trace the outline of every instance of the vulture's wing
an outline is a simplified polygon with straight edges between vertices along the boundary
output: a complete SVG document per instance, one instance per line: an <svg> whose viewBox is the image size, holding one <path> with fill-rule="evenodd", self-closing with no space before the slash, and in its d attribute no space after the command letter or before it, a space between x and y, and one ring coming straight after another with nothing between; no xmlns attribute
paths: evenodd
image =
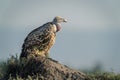
<svg viewBox="0 0 120 80"><path fill-rule="evenodd" d="M21 48L26 49L30 48L35 47L39 48L39 50L43 50L49 43L51 38L52 38L53 35L50 34L54 33L52 31L52 27L50 26L54 26L50 23L46 23L48 24L45 24L42 26L34 30L29 34L28 35L24 42L23 47Z"/></svg>

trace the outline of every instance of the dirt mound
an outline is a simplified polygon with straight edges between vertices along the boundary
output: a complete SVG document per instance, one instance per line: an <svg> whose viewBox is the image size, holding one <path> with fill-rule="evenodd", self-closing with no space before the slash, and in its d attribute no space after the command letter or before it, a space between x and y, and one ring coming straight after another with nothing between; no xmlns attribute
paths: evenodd
<svg viewBox="0 0 120 80"><path fill-rule="evenodd" d="M9 65L8 70L8 74L10 75L7 75L7 79L10 79L10 77L14 77L16 80L16 77L18 77L22 79L28 79L29 76L30 79L47 80L89 80L87 76L83 73L77 70L74 70L70 68L65 65L60 64L59 62L54 60L50 58L47 58L38 56L38 57L31 58L24 60L23 59L24 64L22 63L16 64L12 65L14 64Z"/></svg>

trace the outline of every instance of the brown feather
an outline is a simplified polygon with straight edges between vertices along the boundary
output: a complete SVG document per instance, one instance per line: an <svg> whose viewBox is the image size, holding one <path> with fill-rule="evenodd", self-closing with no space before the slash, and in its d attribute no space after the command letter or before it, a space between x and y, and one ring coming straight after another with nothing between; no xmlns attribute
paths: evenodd
<svg viewBox="0 0 120 80"><path fill-rule="evenodd" d="M56 33L54 31L54 26L55 28L54 24L49 22L50 23L47 23L40 27L34 30L30 33L28 35L26 38L22 47L22 52L20 56L20 58L25 57L26 57L30 54L33 54L43 56L45 57L48 53L49 49L51 48L55 41Z"/></svg>
<svg viewBox="0 0 120 80"><path fill-rule="evenodd" d="M20 59L24 57L26 58L30 55L32 54L34 55L38 55L42 56L47 57L49 51L52 46L55 42L56 32L60 31L61 27L61 23L60 25L61 22L65 22L68 20L61 18L63 17L57 16L52 20L54 21L50 22L49 22L37 28L30 32L24 41L22 48L22 51L20 55Z"/></svg>

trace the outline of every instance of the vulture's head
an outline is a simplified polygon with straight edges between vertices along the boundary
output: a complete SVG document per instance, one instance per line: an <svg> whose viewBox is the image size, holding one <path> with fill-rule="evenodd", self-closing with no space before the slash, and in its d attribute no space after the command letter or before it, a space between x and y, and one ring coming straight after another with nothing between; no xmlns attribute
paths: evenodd
<svg viewBox="0 0 120 80"><path fill-rule="evenodd" d="M63 22L67 22L67 20L59 16L56 16L53 20L53 22L56 26L57 29L56 32L60 31L61 27L61 23Z"/></svg>
<svg viewBox="0 0 120 80"><path fill-rule="evenodd" d="M55 23L67 22L67 20L59 16L56 16L53 20L54 24Z"/></svg>

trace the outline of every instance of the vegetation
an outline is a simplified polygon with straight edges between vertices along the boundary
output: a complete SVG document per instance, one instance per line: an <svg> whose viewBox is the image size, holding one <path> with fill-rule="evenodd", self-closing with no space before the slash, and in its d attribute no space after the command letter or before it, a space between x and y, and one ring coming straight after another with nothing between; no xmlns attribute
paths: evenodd
<svg viewBox="0 0 120 80"><path fill-rule="evenodd" d="M8 59L8 60L4 62L0 62L0 80L33 80L33 77L28 75L26 79L24 79L20 76L19 72L21 68L21 66L19 60L17 56L16 57L12 56L12 57ZM87 73L85 72L88 76L90 79L91 80L120 80L120 74L116 74L112 72L95 72ZM36 74L36 78L35 76L34 80L38 80L38 76Z"/></svg>
<svg viewBox="0 0 120 80"><path fill-rule="evenodd" d="M112 72L105 72L103 73L100 72L96 73L92 73L88 74L88 75L90 79L91 80L120 80L120 74L116 74Z"/></svg>

